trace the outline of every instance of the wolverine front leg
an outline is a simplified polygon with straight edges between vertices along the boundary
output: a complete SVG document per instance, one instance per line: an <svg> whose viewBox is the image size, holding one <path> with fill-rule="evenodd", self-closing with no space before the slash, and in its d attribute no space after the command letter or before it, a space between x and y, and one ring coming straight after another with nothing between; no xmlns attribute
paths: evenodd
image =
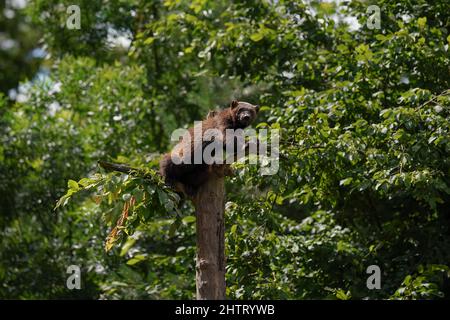
<svg viewBox="0 0 450 320"><path fill-rule="evenodd" d="M222 165L224 166L224 175L227 176L234 176L235 173L233 169L230 164L226 164Z"/></svg>
<svg viewBox="0 0 450 320"><path fill-rule="evenodd" d="M220 177L229 176L233 176L234 174L234 170L232 169L230 164L213 164L209 166L208 171L211 173L213 173Z"/></svg>

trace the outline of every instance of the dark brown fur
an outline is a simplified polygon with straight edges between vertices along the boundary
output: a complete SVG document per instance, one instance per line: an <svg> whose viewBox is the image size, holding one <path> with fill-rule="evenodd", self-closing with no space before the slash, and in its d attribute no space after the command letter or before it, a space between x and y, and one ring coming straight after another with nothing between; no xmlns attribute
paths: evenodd
<svg viewBox="0 0 450 320"><path fill-rule="evenodd" d="M165 179L166 183L172 186L178 191L182 192L191 197L194 196L199 186L206 182L209 176L214 173L228 171L228 165L224 164L218 165L215 164L211 165L205 163L197 164L193 164L194 146L198 145L194 142L194 126L187 131L191 138L190 141L184 136L171 152L165 155L160 162L160 173ZM229 108L219 111L210 111L206 119L202 121L202 128L201 143L197 142L202 150L212 141L205 141L203 135L204 132L210 129L217 129L221 131L226 140L225 129L242 129L248 126L256 117L259 107L244 102L233 101ZM182 158L186 157L181 150L190 148L191 154L191 164L177 164L173 163L171 156ZM224 145L225 139L222 143ZM190 145L185 144L190 143Z"/></svg>

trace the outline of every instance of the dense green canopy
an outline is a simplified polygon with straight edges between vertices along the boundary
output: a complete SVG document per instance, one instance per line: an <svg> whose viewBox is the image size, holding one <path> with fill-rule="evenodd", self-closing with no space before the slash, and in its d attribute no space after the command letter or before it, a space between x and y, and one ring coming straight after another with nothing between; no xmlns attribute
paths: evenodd
<svg viewBox="0 0 450 320"><path fill-rule="evenodd" d="M23 9L15 9L23 25L42 34L42 40L28 39L25 48L40 47L46 54L40 70L31 81L23 81L25 99L13 100L6 93L36 67L1 69L0 128L0 298L115 298L128 299L195 298L195 218L192 205L172 192L155 173L160 155L171 148L170 135L176 128L191 126L211 109L227 106L234 97L262 106L255 128L280 129L280 169L275 175L261 176L258 166L236 163L236 175L227 181L226 229L227 297L231 299L424 299L450 298L450 1L354 1L347 3L312 1L231 1L219 0L91 1L34 0ZM127 163L139 169L136 175L108 173L98 167L97 160ZM82 290L68 290L66 284L68 266L79 265L82 272ZM75 2L80 6L81 29L67 29L67 7ZM366 285L370 264L381 268L381 289L369 290ZM373 28L366 8L375 3L380 9L380 28ZM119 221L131 199L136 202L127 211L127 221ZM0 66L4 66L4 48L0 46Z"/></svg>

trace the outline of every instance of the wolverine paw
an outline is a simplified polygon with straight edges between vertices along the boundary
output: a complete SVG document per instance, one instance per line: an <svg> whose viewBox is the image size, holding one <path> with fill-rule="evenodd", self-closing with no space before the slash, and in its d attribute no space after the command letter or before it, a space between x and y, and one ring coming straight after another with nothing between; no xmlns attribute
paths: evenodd
<svg viewBox="0 0 450 320"><path fill-rule="evenodd" d="M235 171L234 170L230 165L226 165L224 168L224 175L227 176L233 176L235 175Z"/></svg>

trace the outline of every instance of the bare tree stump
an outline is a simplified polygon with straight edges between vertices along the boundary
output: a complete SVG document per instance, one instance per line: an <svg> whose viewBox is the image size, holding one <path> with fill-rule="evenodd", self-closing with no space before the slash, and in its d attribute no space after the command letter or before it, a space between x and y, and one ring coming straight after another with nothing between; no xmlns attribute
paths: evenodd
<svg viewBox="0 0 450 320"><path fill-rule="evenodd" d="M196 294L197 300L216 300L225 299L226 288L225 279L225 252L224 229L225 196L224 175L232 175L232 169L227 165L219 165L210 167L211 173L208 180L199 188L195 196L192 200L196 209L197 256L196 257ZM99 165L108 171L116 171L131 174L140 170L124 164L118 164L101 161L99 161Z"/></svg>
<svg viewBox="0 0 450 320"><path fill-rule="evenodd" d="M196 210L197 255L196 256L196 296L197 300L214 300L225 299L225 292L226 288L225 279L225 251L224 228L225 195L224 178L223 174L212 174L206 183L200 187L196 196L192 199Z"/></svg>

